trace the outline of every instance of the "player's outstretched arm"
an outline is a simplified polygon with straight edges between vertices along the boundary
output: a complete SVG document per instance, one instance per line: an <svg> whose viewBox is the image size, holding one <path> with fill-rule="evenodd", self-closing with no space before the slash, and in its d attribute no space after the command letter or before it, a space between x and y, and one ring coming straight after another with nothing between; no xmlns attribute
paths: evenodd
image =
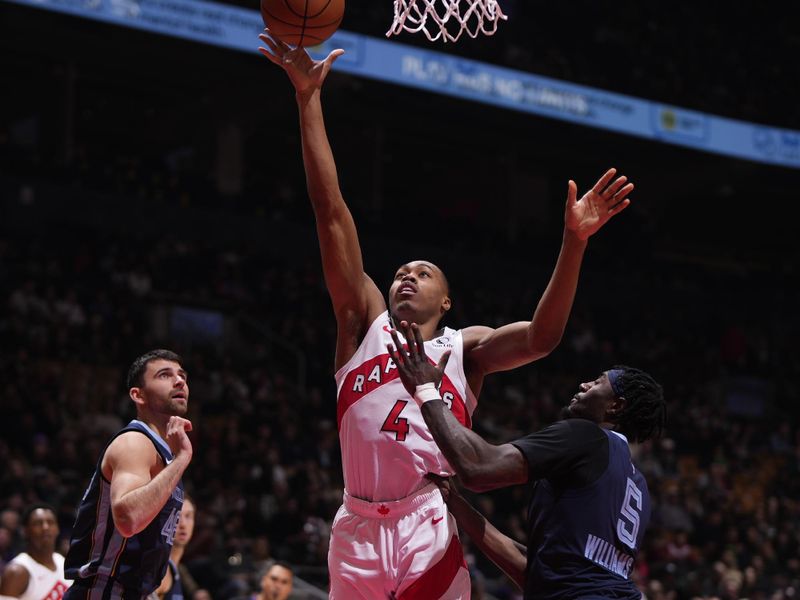
<svg viewBox="0 0 800 600"><path fill-rule="evenodd" d="M354 220L341 194L335 162L326 132L321 103L321 87L333 63L344 51L335 49L323 61L313 61L302 47L292 49L267 31L260 38L267 46L259 49L270 61L284 69L295 88L300 117L303 157L308 190L315 216L326 284L331 297L339 329L337 345L336 368L344 364L355 351L366 328L385 308L385 301L372 280L364 273L362 253Z"/></svg>
<svg viewBox="0 0 800 600"><path fill-rule="evenodd" d="M450 512L455 518L459 527L470 537L478 548L513 581L518 585L520 589L524 589L524 582L527 563L527 548L501 532L495 527L479 512L463 498L452 480L429 474L428 478L435 482L441 491Z"/></svg>
<svg viewBox="0 0 800 600"><path fill-rule="evenodd" d="M103 476L109 476L112 514L115 526L124 537L130 537L144 530L153 520L164 506L179 482L192 457L192 445L185 432L191 430L191 422L173 415L167 425L166 440L172 449L175 458L153 478L151 472L161 460L152 443L145 435L135 432L127 432L116 438L107 450L103 462Z"/></svg>
<svg viewBox="0 0 800 600"><path fill-rule="evenodd" d="M616 169L611 168L581 198L577 200L577 187L574 181L569 180L565 216L565 225L562 245L558 259L550 280L535 310L532 320L514 323L495 329L487 327L472 327L464 329L464 344L470 367L482 374L513 369L548 355L560 343L574 300L582 261L588 238L595 233L611 218L626 208L630 203L628 196L634 187L625 176L615 177Z"/></svg>
<svg viewBox="0 0 800 600"><path fill-rule="evenodd" d="M391 331L395 346L388 345L389 353L397 368L404 386L420 406L423 417L437 444L465 486L474 491L483 491L523 483L528 480L529 469L521 451L511 444L492 445L460 423L440 397L435 385L441 380L450 353L445 353L437 366L433 365L426 356L421 332L416 324L409 325L403 320L400 327L408 343L408 351L401 345L396 331Z"/></svg>

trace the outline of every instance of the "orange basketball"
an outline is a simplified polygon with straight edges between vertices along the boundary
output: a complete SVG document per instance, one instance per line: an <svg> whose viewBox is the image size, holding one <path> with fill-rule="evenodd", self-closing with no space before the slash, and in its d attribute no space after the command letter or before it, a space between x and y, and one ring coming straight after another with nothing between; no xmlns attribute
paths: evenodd
<svg viewBox="0 0 800 600"><path fill-rule="evenodd" d="M341 22L344 12L344 0L261 0L261 11L264 22L273 34L286 43L293 46L313 46L319 44L330 37L337 29Z"/></svg>

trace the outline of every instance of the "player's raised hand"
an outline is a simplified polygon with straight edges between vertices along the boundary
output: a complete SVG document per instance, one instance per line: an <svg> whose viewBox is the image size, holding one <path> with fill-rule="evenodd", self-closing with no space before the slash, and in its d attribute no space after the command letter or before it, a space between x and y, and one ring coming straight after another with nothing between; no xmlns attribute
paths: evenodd
<svg viewBox="0 0 800 600"><path fill-rule="evenodd" d="M628 178L623 175L613 179L617 172L615 168L610 168L581 199L577 201L577 187L574 181L570 180L568 184L568 193L565 214L565 225L568 230L573 232L579 239L585 240L598 231L609 219L623 210L630 204L629 194L634 188L633 183L626 183Z"/></svg>
<svg viewBox="0 0 800 600"><path fill-rule="evenodd" d="M192 456L193 450L191 442L188 437L187 432L192 431L192 424L189 420L176 416L171 416L167 423L166 434L166 440L174 456L185 455L190 461Z"/></svg>
<svg viewBox="0 0 800 600"><path fill-rule="evenodd" d="M400 342L396 330L391 330L391 335L395 345L388 344L387 349L398 370L401 380L409 394L414 395L418 386L428 383L433 383L438 386L442 379L446 365L450 356L450 351L445 352L442 356L438 365L433 364L426 355L422 335L416 322L410 325L405 321L401 321L400 328L408 344L407 351Z"/></svg>
<svg viewBox="0 0 800 600"><path fill-rule="evenodd" d="M302 47L292 48L270 32L268 28L258 37L267 47L258 47L259 51L272 62L284 69L298 93L302 93L321 88L322 84L336 59L345 52L341 49L335 49L322 61L314 61Z"/></svg>

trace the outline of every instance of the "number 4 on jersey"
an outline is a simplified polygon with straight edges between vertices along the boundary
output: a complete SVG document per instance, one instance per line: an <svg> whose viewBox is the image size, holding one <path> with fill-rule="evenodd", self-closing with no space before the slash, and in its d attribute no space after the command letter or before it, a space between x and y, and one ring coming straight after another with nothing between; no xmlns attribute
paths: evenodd
<svg viewBox="0 0 800 600"><path fill-rule="evenodd" d="M173 508L167 520L162 527L161 533L168 545L172 546L175 534L180 518L180 510Z"/></svg>
<svg viewBox="0 0 800 600"><path fill-rule="evenodd" d="M406 440L407 435L409 431L409 427L407 418L399 418L400 414L408 403L406 400L397 400L384 422L380 431L390 432L395 434L395 439L402 442Z"/></svg>

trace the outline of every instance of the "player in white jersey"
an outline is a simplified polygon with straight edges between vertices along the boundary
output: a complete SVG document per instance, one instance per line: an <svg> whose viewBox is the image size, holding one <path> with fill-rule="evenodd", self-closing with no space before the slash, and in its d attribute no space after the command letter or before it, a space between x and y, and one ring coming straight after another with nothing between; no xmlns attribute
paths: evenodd
<svg viewBox="0 0 800 600"><path fill-rule="evenodd" d="M334 521L329 552L330 598L344 600L390 598L456 599L469 597L469 583L453 519L449 517L438 489L424 478L428 472L453 473L433 441L411 396L403 389L386 351L392 320L418 323L431 357L448 348L454 352L443 382L443 392L452 393L452 409L468 424L485 375L521 366L549 354L561 339L573 301L587 238L628 205L632 186L612 168L578 201L576 183L569 181L563 243L556 267L531 321L522 321L499 327L472 326L459 331L438 328L440 320L450 308L449 287L443 272L431 262L418 260L404 264L397 270L387 303L371 278L365 274L356 226L339 188L335 163L325 130L320 95L322 85L332 64L344 51L335 49L324 61L313 61L302 48L292 49L273 36L262 35L262 54L285 70L296 90L308 191L315 214L326 282L338 324L335 365L338 388L338 418L345 477L345 501ZM405 227L412 227L399 211L392 216Z"/></svg>
<svg viewBox="0 0 800 600"><path fill-rule="evenodd" d="M19 553L7 566L0 581L0 596L25 600L60 600L71 583L64 576L64 557L54 551L59 533L59 529L55 513L52 507L44 504L38 504L28 508L23 516L23 524L26 541L26 552Z"/></svg>

